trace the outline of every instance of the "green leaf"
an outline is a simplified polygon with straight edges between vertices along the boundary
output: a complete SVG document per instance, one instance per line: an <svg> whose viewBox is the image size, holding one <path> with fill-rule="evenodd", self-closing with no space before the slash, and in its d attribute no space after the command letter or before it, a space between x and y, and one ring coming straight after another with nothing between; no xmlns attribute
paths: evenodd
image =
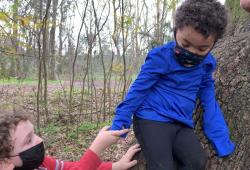
<svg viewBox="0 0 250 170"><path fill-rule="evenodd" d="M7 21L9 20L5 12L0 12L0 21L8 22Z"/></svg>

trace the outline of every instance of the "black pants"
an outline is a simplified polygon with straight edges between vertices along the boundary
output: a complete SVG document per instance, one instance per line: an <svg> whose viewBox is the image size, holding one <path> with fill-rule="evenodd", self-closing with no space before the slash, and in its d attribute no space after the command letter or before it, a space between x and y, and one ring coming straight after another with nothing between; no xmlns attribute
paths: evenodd
<svg viewBox="0 0 250 170"><path fill-rule="evenodd" d="M141 147L146 160L147 166L147 170L171 170L175 169L174 159L177 163L177 168L180 170L201 170L205 169L207 157L197 137L194 132L194 130L182 124L178 123L166 123L155 121L141 119L134 116L134 129L135 135Z"/></svg>

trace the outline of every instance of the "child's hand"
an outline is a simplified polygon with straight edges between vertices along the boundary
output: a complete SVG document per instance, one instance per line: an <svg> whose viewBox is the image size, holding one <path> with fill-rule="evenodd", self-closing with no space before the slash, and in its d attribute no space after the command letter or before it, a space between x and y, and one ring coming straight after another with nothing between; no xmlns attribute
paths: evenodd
<svg viewBox="0 0 250 170"><path fill-rule="evenodd" d="M114 130L109 130L110 127L108 126L104 126L106 127L102 128L93 142L90 147L90 149L94 152L99 156L106 148L115 143L119 140L121 135L127 133L128 133L129 129L118 130L112 131Z"/></svg>
<svg viewBox="0 0 250 170"><path fill-rule="evenodd" d="M119 161L112 164L112 170L126 170L136 165L137 164L137 160L131 160L135 154L136 153L142 149L139 146L139 144L136 144L129 148L129 149L126 153Z"/></svg>

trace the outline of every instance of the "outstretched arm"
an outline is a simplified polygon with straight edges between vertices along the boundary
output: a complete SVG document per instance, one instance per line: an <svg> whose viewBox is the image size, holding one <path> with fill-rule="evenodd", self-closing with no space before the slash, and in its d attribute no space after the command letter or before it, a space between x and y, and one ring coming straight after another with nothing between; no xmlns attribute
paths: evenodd
<svg viewBox="0 0 250 170"><path fill-rule="evenodd" d="M74 162L70 162L58 160L54 158L46 156L44 161L42 165L40 166L42 167L50 169L56 169L58 168L64 170L111 170L112 168L112 163L110 162L102 162L99 156L106 148L115 143L119 140L120 136L129 131L128 129L125 129L117 131L109 131L109 126L104 126L106 127L102 128L93 142L90 147L86 152L81 158L79 161ZM137 146L129 150L125 157L119 161L114 165L120 167L121 165L125 167L133 166L135 162L131 161L132 156L129 160L129 156L133 155L135 152L139 150Z"/></svg>
<svg viewBox="0 0 250 170"><path fill-rule="evenodd" d="M135 145L131 147L130 147L126 154L117 162L114 163L110 162L102 162L99 157L94 152L89 149L80 160L80 161L75 162L71 162L63 161L50 157L46 156L44 161L41 167L42 167L53 170L59 169L64 170L126 170L136 165L138 161L132 159L135 154L136 153L141 150L138 144ZM1 170L9 170L7 169L0 169ZM13 169L8 169L10 170L14 169L12 168Z"/></svg>
<svg viewBox="0 0 250 170"><path fill-rule="evenodd" d="M160 78L162 75L166 74L168 68L168 64L167 63L166 58L169 54L167 52L163 55L160 49L156 48L149 52L149 53L145 61L137 78L133 83L128 92L124 101L119 104L116 109L116 114L113 120L113 122L111 128L113 130L119 130L125 128L130 128L132 114L140 107L144 100L147 95L149 94L152 87Z"/></svg>

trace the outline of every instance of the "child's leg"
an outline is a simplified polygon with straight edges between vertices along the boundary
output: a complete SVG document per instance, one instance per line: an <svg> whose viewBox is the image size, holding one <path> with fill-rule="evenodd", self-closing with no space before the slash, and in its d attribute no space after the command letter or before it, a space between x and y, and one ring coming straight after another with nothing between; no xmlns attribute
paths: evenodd
<svg viewBox="0 0 250 170"><path fill-rule="evenodd" d="M174 164L173 160L172 151L173 142L177 129L174 124L162 123L160 122L141 119L134 117L134 123L133 127L134 129L135 135L142 149L142 151L145 157L147 165L147 170L173 170L174 168Z"/></svg>
<svg viewBox="0 0 250 170"><path fill-rule="evenodd" d="M195 134L193 129L189 128L184 125L181 125L182 127L178 132L174 141L173 148L173 153L178 162L178 169L181 170L204 170L206 164L207 158L206 154L201 145L196 135Z"/></svg>

